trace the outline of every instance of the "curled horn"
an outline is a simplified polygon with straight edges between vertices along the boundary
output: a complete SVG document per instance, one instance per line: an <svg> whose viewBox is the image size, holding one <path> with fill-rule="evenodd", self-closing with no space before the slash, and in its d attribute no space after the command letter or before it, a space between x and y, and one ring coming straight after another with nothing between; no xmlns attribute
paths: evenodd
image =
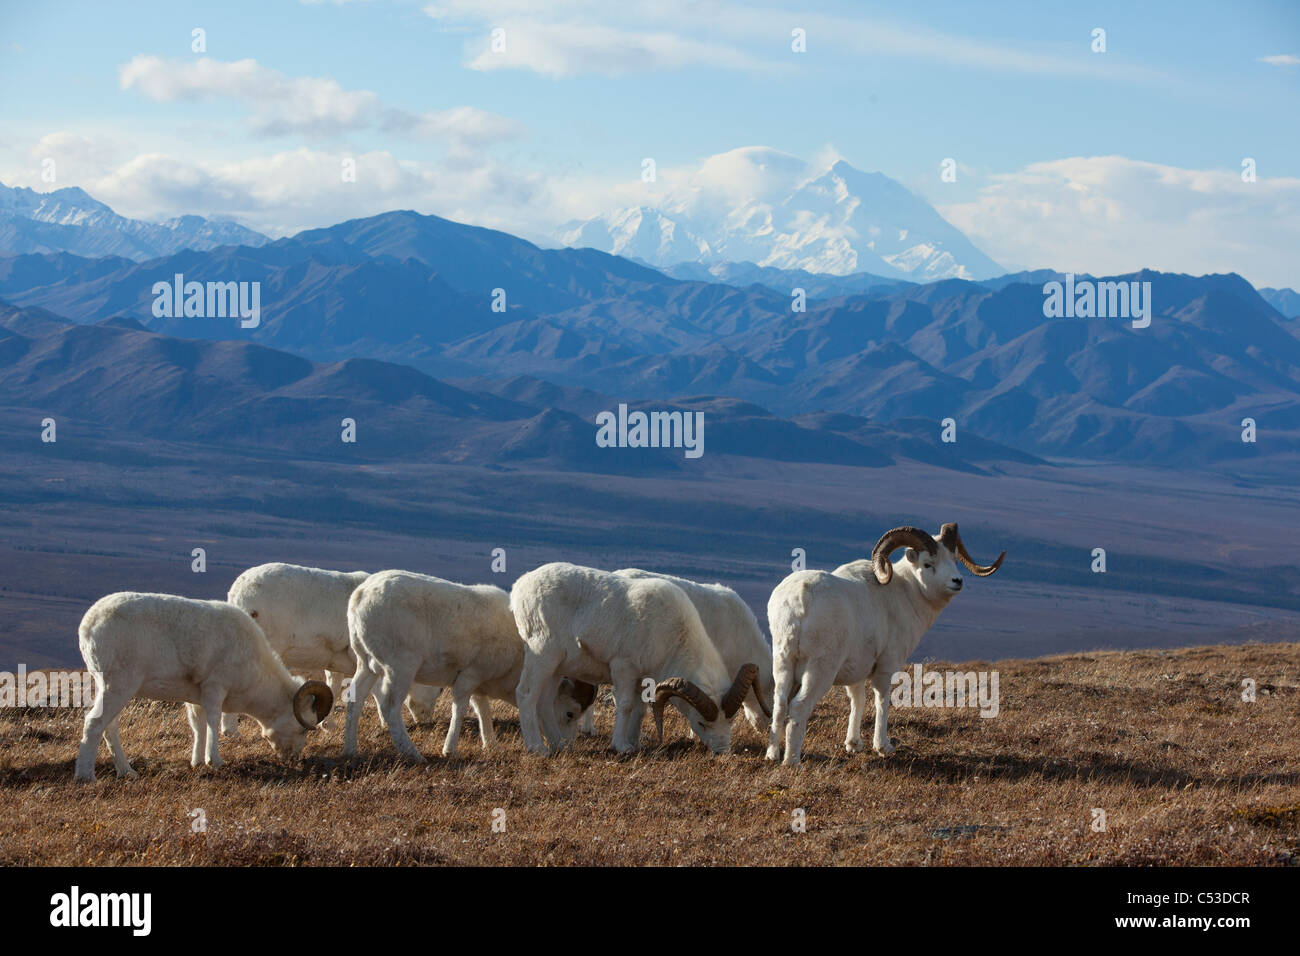
<svg viewBox="0 0 1300 956"><path fill-rule="evenodd" d="M733 717L742 704L751 687L758 677L758 667L752 663L746 663L740 667L730 688L724 695L721 701L721 708L725 717L729 719Z"/></svg>
<svg viewBox="0 0 1300 956"><path fill-rule="evenodd" d="M670 699L678 696L692 706L707 723L713 721L718 716L718 707L696 684L679 677L673 677L660 682L657 686L652 710L659 739L662 743L664 709Z"/></svg>
<svg viewBox="0 0 1300 956"><path fill-rule="evenodd" d="M956 523L948 523L942 526L939 541L956 554L963 565L972 573L978 576L987 576L993 574L1001 565L1005 557L1006 551L1002 552L993 564L985 566L980 565L973 560L967 551L962 540Z"/></svg>
<svg viewBox="0 0 1300 956"><path fill-rule="evenodd" d="M292 706L294 714L302 726L307 729L312 729L330 714L333 706L333 694L327 684L319 680L307 680L299 687L294 696ZM310 724L302 717L301 707L309 695L311 697L314 714L316 718L316 724Z"/></svg>
<svg viewBox="0 0 1300 956"><path fill-rule="evenodd" d="M899 547L907 547L926 551L932 554L936 553L937 547L933 538L926 532L914 527L905 526L888 530L878 541L872 551L872 566L878 582L883 585L891 582L893 573L889 555Z"/></svg>

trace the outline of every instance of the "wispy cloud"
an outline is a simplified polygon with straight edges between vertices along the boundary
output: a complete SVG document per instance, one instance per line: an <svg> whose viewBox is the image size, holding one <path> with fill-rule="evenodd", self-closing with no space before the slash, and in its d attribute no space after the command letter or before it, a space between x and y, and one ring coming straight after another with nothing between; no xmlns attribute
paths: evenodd
<svg viewBox="0 0 1300 956"><path fill-rule="evenodd" d="M132 89L157 102L199 101L229 99L248 107L255 132L265 135L296 134L323 137L364 129L377 129L440 139L460 147L479 147L521 135L517 122L477 108L465 106L426 112L414 112L389 106L374 92L347 90L329 77L289 77L252 59L225 62L204 57L193 61L176 61L148 55L137 55L118 70L121 89Z"/></svg>
<svg viewBox="0 0 1300 956"><path fill-rule="evenodd" d="M696 67L754 71L771 67L762 59L734 46L668 29L646 29L629 27L618 14L611 18L605 8L579 0L544 5L510 0L489 0L483 4L453 2L428 5L424 12L432 18L458 26L475 25L480 35L466 44L466 66L476 70L524 69L555 78L591 73L612 76Z"/></svg>
<svg viewBox="0 0 1300 956"><path fill-rule="evenodd" d="M274 237L395 209L411 209L530 236L544 236L551 226L553 212L548 191L552 183L542 175L484 159L454 154L437 161L405 161L384 149L357 153L303 147L230 161L200 159L154 150L134 154L124 161L101 168L86 167L75 183L125 216L154 221L184 213L230 217ZM0 181L44 191L52 188L26 165L0 169ZM341 173L347 160L356 175L345 179ZM73 182L63 175L61 158L59 186Z"/></svg>
<svg viewBox="0 0 1300 956"><path fill-rule="evenodd" d="M1294 249L1300 248L1300 179L1259 177L1256 182L1243 182L1239 171L1187 169L1115 156L1069 158L1029 165L1013 173L993 176L974 201L939 207L940 212L992 257L1008 266L1045 267L1113 274L1149 267L1169 271L1196 273L1236 271L1256 284L1286 285L1295 281Z"/></svg>
<svg viewBox="0 0 1300 956"><path fill-rule="evenodd" d="M1271 55L1258 58L1258 62L1264 63L1276 66L1291 67L1300 66L1300 56L1292 54L1280 54L1276 55Z"/></svg>
<svg viewBox="0 0 1300 956"><path fill-rule="evenodd" d="M1078 36L1075 56L1063 55L1061 47L1033 50L965 37L868 16L833 16L798 8L765 7L714 0L662 0L653 4L610 4L604 0L441 0L423 8L429 16L447 25L478 30L482 35L466 46L466 65L474 69L530 69L549 77L591 73L613 75L697 66L734 70L787 69L792 29L805 30L808 48L909 59L1000 72L1053 75L1088 75L1124 79L1159 77L1158 71L1121 62L1114 56L1087 56L1089 35ZM505 30L505 50L492 52L490 30Z"/></svg>

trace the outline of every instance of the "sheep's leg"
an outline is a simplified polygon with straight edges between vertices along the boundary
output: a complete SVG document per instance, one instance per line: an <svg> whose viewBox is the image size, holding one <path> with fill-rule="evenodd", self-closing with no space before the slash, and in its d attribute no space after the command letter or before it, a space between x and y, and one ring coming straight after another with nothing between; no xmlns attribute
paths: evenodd
<svg viewBox="0 0 1300 956"><path fill-rule="evenodd" d="M491 710L491 699L485 694L476 694L471 697L471 703L479 722L481 743L485 752L496 745L496 738Z"/></svg>
<svg viewBox="0 0 1300 956"><path fill-rule="evenodd" d="M99 743L102 738L112 747L112 741L107 738L107 728L115 722L124 706L132 699L138 687L131 687L112 685L105 680L84 720L83 735L79 748L75 769L75 780L83 782L93 781L95 758ZM117 767L119 776L136 777L136 773L127 762L124 767Z"/></svg>
<svg viewBox="0 0 1300 956"><path fill-rule="evenodd" d="M552 754L557 753L568 745L570 741L565 736L556 717L556 704L562 679L558 674L554 674L543 686L538 710L543 734L550 748Z"/></svg>
<svg viewBox="0 0 1300 956"><path fill-rule="evenodd" d="M226 696L223 689L200 687L201 706L205 712L207 731L205 762L214 769L222 767L223 763L219 755L219 739L222 708Z"/></svg>
<svg viewBox="0 0 1300 956"><path fill-rule="evenodd" d="M775 685L772 716L769 729L769 746L766 753L766 759L777 762L782 756L782 738L787 733L788 710L791 694L795 680L794 668L777 667L775 674Z"/></svg>
<svg viewBox="0 0 1300 956"><path fill-rule="evenodd" d="M581 718L579 726L579 732L585 736L591 736L595 735L594 717L595 701L585 710Z"/></svg>
<svg viewBox="0 0 1300 956"><path fill-rule="evenodd" d="M799 691L791 701L789 707L789 716L787 725L784 764L788 766L796 766L800 763L803 743L806 733L808 720L815 705L830 687L832 679L818 679L811 670L804 673Z"/></svg>
<svg viewBox="0 0 1300 956"><path fill-rule="evenodd" d="M341 697L342 683L345 676L343 672L327 670L324 672L325 680L330 689L335 701L339 701Z"/></svg>
<svg viewBox="0 0 1300 956"><path fill-rule="evenodd" d="M851 753L861 752L864 748L861 732L861 728L866 704L866 680L856 684L846 685L845 689L849 700L850 710L845 743L845 750Z"/></svg>
<svg viewBox="0 0 1300 956"><path fill-rule="evenodd" d="M108 726L105 733L105 738L108 742L114 760L115 770L119 777L133 778L139 776L130 765L121 743L118 719L114 719Z"/></svg>
<svg viewBox="0 0 1300 956"><path fill-rule="evenodd" d="M900 668L878 668L870 679L874 694L874 712L873 749L882 756L890 756L895 749L889 738L887 722L889 699L893 673Z"/></svg>
<svg viewBox="0 0 1300 956"><path fill-rule="evenodd" d="M409 736L402 718L402 709L405 698L412 682L413 672L399 674L391 668L385 668L380 681L378 697L381 711L385 716L391 738L398 751L415 762L424 763L425 759L416 747Z"/></svg>
<svg viewBox="0 0 1300 956"><path fill-rule="evenodd" d="M222 736L232 739L236 739L240 737L239 726L239 715L235 713L226 713L222 715L221 726L221 732Z"/></svg>
<svg viewBox="0 0 1300 956"><path fill-rule="evenodd" d="M751 726L760 736L768 733L770 721L763 709L760 700L757 683L751 689L743 703L746 717Z"/></svg>
<svg viewBox="0 0 1300 956"><path fill-rule="evenodd" d="M186 703L186 710L193 737L191 767L199 767L203 761L203 755L206 749L206 712L198 705L191 703Z"/></svg>
<svg viewBox="0 0 1300 956"><path fill-rule="evenodd" d="M339 671L324 670L325 680L331 691L333 700L337 703L341 700L342 683L344 678L344 673ZM332 713L318 724L320 730L331 730L335 727Z"/></svg>
<svg viewBox="0 0 1300 956"><path fill-rule="evenodd" d="M380 724L384 731L389 730L389 723L382 704L377 687L373 695L373 697L376 707ZM382 737L382 731L376 735ZM362 696L361 700L364 700L364 696Z"/></svg>
<svg viewBox="0 0 1300 956"><path fill-rule="evenodd" d="M554 672L548 672L546 665L527 647L516 695L520 718L520 728L525 746L531 752L548 756L550 749L543 738L540 720L540 705L545 687L549 682Z"/></svg>
<svg viewBox="0 0 1300 956"><path fill-rule="evenodd" d="M472 695L472 681L461 673L452 684L452 705L450 726L445 740L442 752L444 756L451 757L455 756L458 748L458 742L462 729L465 712Z"/></svg>
<svg viewBox="0 0 1300 956"><path fill-rule="evenodd" d="M359 659L349 690L349 699L346 704L345 729L343 754L346 758L355 755L357 749L358 727L363 703L377 679L375 672L371 671L365 662Z"/></svg>
<svg viewBox="0 0 1300 956"><path fill-rule="evenodd" d="M644 714L645 704L641 701L639 676L633 669L616 665L611 667L611 676L616 702L616 716L612 742L615 750L620 753L628 753L636 751L640 744L640 735Z"/></svg>

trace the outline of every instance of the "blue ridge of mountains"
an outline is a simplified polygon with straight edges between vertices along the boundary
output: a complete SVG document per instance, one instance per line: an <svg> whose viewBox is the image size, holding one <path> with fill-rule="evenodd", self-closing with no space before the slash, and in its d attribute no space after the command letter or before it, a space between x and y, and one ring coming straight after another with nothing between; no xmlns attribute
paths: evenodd
<svg viewBox="0 0 1300 956"><path fill-rule="evenodd" d="M91 325L77 324L42 310L0 305L0 410L30 409L59 417L62 436L89 423L122 434L312 459L378 461L392 458L509 467L532 466L597 473L668 474L683 468L682 450L646 448L619 454L595 444L594 412L617 407L617 400L587 390L565 389L528 377L457 384L439 381L409 366L362 358L322 363L248 341L180 339L153 332L131 318L115 318ZM850 415L782 418L752 404L722 397L651 403L655 407L705 412L705 449L712 460L718 456L758 457L786 461L880 467L905 459L976 473L1002 462L1034 462L1032 457L975 437L960 446L942 443L926 421L881 426ZM340 423L344 417L355 419L365 440L353 446L340 441Z"/></svg>
<svg viewBox="0 0 1300 956"><path fill-rule="evenodd" d="M675 269L676 277L593 249L543 249L509 234L400 210L265 243L183 251L141 262L121 257L88 258L60 252L0 257L0 298L22 309L37 307L84 324L127 316L166 338L250 341L324 364L365 358L404 365L441 379L515 380L518 376L631 402L708 395L740 400L833 435L835 415L874 422L919 421L937 433L940 418L955 419L960 441L977 436L1029 455L1181 465L1300 452L1300 341L1296 325L1237 274L1195 277L1147 271L1108 279L1151 283L1152 321L1144 330L1117 318L1047 319L1042 284L1059 276L1044 270L976 282L954 279L918 284L865 275L831 276L737 264ZM152 286L177 274L196 281L259 281L262 325L245 331L232 319L154 317ZM1257 421L1259 442L1241 442L1241 421ZM806 289L806 312L792 312L791 289ZM496 289L505 290L504 312L492 309Z"/></svg>

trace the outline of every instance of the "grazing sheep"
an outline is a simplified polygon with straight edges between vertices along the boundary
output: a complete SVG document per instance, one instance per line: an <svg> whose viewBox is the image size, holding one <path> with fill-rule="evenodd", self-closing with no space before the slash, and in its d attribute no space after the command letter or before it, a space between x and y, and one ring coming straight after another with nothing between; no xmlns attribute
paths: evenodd
<svg viewBox="0 0 1300 956"><path fill-rule="evenodd" d="M630 578L659 578L671 582L683 591L695 607L710 639L719 653L728 672L734 672L746 663L754 663L758 669L758 676L742 704L749 722L760 734L766 734L769 728L772 698L774 692L771 649L749 605L733 590L719 584L698 583L680 577L635 569L624 569L613 573Z"/></svg>
<svg viewBox="0 0 1300 956"><path fill-rule="evenodd" d="M226 599L256 620L286 666L295 671L322 670L336 701L340 699L342 679L355 670L356 664L348 641L347 603L354 589L369 577L368 572L342 572L275 562L252 567L236 577ZM415 686L406 700L407 706L415 720L432 720L432 708L442 688ZM236 715L228 715L221 725L226 736L236 736ZM331 726L328 719L322 725L325 730Z"/></svg>
<svg viewBox="0 0 1300 956"><path fill-rule="evenodd" d="M136 776L121 746L117 719L124 706L135 697L192 703L200 708L190 720L194 731L193 766L198 766L202 753L213 768L223 765L218 752L218 723L222 712L247 713L261 724L263 735L283 758L298 758L307 735L331 710L333 699L329 687L321 681L305 681L290 674L249 615L225 602L196 600L169 595L123 592L101 598L86 612L78 631L82 657L97 683L96 701L86 716L75 772L77 781L93 781L95 755L101 735L110 747L118 776Z"/></svg>
<svg viewBox="0 0 1300 956"><path fill-rule="evenodd" d="M488 750L495 742L489 697L514 704L524 653L506 592L492 585L464 585L428 576L393 570L374 574L351 595L347 614L352 649L357 661L353 696L363 700L378 678L380 684L376 696L397 750L416 761L424 761L400 721L400 701L414 680L450 686L453 700L451 721L442 754L455 756L467 703L471 702L478 717L483 748ZM551 697L554 713L551 718L569 734L576 733L577 720L596 692L594 686L565 681ZM356 754L359 710L355 700L348 700L344 755Z"/></svg>
<svg viewBox="0 0 1300 956"><path fill-rule="evenodd" d="M851 752L862 750L861 725L866 699L866 683L871 682L875 700L874 750L887 757L894 750L887 733L887 713L891 683L934 620L963 585L957 561L977 576L989 576L1001 567L1005 552L988 567L976 564L966 550L955 523L945 524L937 539L917 528L903 527L887 531L874 546L871 560L857 560L830 572L805 570L788 575L774 590L767 606L773 642L775 691L767 760L781 759L781 736L785 734L785 765L798 765L808 720L814 706L833 685L845 685L851 706L845 748ZM907 549L897 568L890 563L890 554L901 546Z"/></svg>
<svg viewBox="0 0 1300 956"><path fill-rule="evenodd" d="M527 648L518 691L521 731L530 752L553 753L568 742L543 702L552 698L564 676L589 683L612 682L618 707L612 745L621 753L637 750L645 705L641 695L641 682L648 677L656 681L653 713L661 740L664 708L669 701L681 711L698 737L716 754L730 749L730 721L757 678L758 666L748 661L732 680L688 596L672 582L656 577L636 578L565 563L550 563L522 576L511 589L511 608Z"/></svg>

